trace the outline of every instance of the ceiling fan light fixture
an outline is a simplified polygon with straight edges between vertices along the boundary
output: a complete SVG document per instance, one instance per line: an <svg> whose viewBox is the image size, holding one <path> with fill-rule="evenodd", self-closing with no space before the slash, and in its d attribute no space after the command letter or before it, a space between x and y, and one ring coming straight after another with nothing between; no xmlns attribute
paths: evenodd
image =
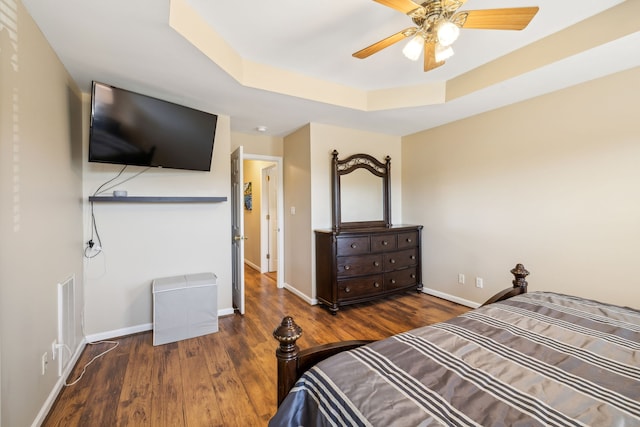
<svg viewBox="0 0 640 427"><path fill-rule="evenodd" d="M444 46L439 43L438 43L435 48L435 61L437 62L441 62L446 60L454 55L453 47L449 46Z"/></svg>
<svg viewBox="0 0 640 427"><path fill-rule="evenodd" d="M453 44L458 38L460 33L460 28L455 24L445 19L444 19L437 25L437 36L439 44L443 46L449 46Z"/></svg>
<svg viewBox="0 0 640 427"><path fill-rule="evenodd" d="M412 61L416 61L420 56L424 47L425 40L422 35L418 34L406 44L402 51L405 56Z"/></svg>

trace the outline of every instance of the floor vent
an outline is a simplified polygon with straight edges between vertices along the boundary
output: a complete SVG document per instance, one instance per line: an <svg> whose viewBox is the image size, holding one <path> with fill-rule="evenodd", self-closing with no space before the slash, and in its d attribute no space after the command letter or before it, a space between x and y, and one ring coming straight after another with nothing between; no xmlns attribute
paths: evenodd
<svg viewBox="0 0 640 427"><path fill-rule="evenodd" d="M72 357L76 346L75 294L75 279L73 276L58 285L58 344L56 357L58 361L58 376L61 376Z"/></svg>

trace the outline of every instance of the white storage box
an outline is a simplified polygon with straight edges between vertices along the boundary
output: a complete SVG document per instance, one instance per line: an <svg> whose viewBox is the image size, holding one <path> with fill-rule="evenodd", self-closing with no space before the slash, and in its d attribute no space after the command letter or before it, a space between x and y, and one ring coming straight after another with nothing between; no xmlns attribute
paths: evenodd
<svg viewBox="0 0 640 427"><path fill-rule="evenodd" d="M218 331L217 304L217 292L216 275L212 273L200 273L194 274L154 279L152 283L153 301L153 345L159 345L208 334Z"/></svg>

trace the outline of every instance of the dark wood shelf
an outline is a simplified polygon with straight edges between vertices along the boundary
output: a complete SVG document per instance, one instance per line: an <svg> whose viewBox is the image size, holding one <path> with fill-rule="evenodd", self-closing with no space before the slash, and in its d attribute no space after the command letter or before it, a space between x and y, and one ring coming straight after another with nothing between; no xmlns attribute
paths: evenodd
<svg viewBox="0 0 640 427"><path fill-rule="evenodd" d="M167 196L127 196L123 197L109 196L89 196L89 202L107 202L130 203L213 203L226 202L228 197L202 197L196 196L192 197L188 196L187 197Z"/></svg>

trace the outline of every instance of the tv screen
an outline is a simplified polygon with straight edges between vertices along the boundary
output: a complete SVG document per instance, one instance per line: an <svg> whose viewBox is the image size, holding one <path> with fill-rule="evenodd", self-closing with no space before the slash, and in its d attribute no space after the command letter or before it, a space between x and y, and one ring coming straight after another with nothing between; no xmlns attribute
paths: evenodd
<svg viewBox="0 0 640 427"><path fill-rule="evenodd" d="M89 147L89 162L96 162L205 171L210 171L218 115L208 113L93 81Z"/></svg>

